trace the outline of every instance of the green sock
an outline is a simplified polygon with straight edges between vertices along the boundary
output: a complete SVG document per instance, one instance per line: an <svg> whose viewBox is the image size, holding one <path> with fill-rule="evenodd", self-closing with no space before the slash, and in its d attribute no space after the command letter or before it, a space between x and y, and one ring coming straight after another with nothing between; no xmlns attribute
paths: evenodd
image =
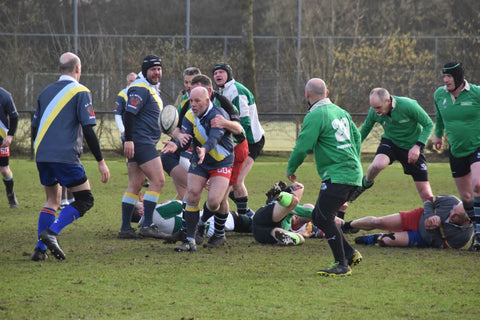
<svg viewBox="0 0 480 320"><path fill-rule="evenodd" d="M282 191L279 195L277 199L277 203L284 207L288 207L291 203L293 199L293 195L289 193L285 192Z"/></svg>

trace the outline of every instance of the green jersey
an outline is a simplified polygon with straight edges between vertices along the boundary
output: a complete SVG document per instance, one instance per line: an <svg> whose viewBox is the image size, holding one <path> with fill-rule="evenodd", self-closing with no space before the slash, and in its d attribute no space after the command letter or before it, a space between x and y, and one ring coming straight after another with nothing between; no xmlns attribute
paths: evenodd
<svg viewBox="0 0 480 320"><path fill-rule="evenodd" d="M452 155L456 157L465 157L475 152L480 146L480 86L469 83L465 80L465 86L456 99L448 92L444 86L437 89L434 94L434 101L436 109L436 118L435 137L443 137L445 130L447 135L451 150Z"/></svg>
<svg viewBox="0 0 480 320"><path fill-rule="evenodd" d="M334 104L327 97L313 104L304 119L301 131L299 135L295 146L290 156L287 167L287 174L294 174L299 166L302 164L308 152L313 150L317 171L322 180L331 180L332 183L344 184L356 186L360 186L363 172L360 160L361 137L359 132L349 113Z"/></svg>
<svg viewBox="0 0 480 320"><path fill-rule="evenodd" d="M384 131L382 137L391 140L394 144L400 148L408 150L414 146L418 142L425 145L433 129L433 122L423 108L414 100L409 98L403 97L392 96L392 104L393 108L390 114L381 116L376 114L374 109L370 107L369 112L362 126L360 131L362 138L362 143L368 135L375 124L378 123L383 127Z"/></svg>

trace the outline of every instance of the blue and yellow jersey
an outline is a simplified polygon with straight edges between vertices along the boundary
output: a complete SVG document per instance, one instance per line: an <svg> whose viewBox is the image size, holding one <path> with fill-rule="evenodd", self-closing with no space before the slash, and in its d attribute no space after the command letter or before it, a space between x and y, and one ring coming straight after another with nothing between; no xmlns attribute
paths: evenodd
<svg viewBox="0 0 480 320"><path fill-rule="evenodd" d="M80 163L79 157L82 151L83 137L82 126L95 125L96 121L89 89L67 76L62 76L59 81L52 84L42 91L38 99L38 105L32 123L32 127L37 128L37 134L34 144L35 158L37 162L50 162L76 164Z"/></svg>
<svg viewBox="0 0 480 320"><path fill-rule="evenodd" d="M159 121L160 113L163 108L163 102L156 89L143 78L138 78L129 86L127 94L128 98L125 112L129 112L135 114L135 121L132 133L133 142L143 144L157 144L160 138L161 133L159 125Z"/></svg>
<svg viewBox="0 0 480 320"><path fill-rule="evenodd" d="M223 129L212 128L210 124L211 120L218 114L224 117L227 117L225 111L210 102L209 108L201 118L196 117L190 109L185 116L182 123L182 129L188 134L193 135L193 152L194 152L191 163L198 163L198 157L196 153L196 146L204 147L207 153L202 164L207 170L211 170L224 167L232 167L234 156L233 151L234 145L230 134Z"/></svg>

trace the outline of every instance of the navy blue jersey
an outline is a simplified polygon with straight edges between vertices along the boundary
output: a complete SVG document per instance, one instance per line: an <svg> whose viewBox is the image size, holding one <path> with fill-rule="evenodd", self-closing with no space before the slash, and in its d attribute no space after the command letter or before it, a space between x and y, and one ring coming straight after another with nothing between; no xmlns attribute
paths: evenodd
<svg viewBox="0 0 480 320"><path fill-rule="evenodd" d="M132 139L134 143L145 144L157 144L160 138L161 133L159 125L159 119L160 113L163 107L163 103L154 86L148 83L148 81L143 78L138 77L130 86L128 89L128 98L125 112L131 113L135 115L134 127L132 131Z"/></svg>
<svg viewBox="0 0 480 320"><path fill-rule="evenodd" d="M114 111L115 115L119 115L123 117L124 112L125 112L127 101L127 96L128 88L123 88L118 94L115 103L115 107Z"/></svg>
<svg viewBox="0 0 480 320"><path fill-rule="evenodd" d="M203 147L206 149L206 154L203 162L201 165L208 170L212 170L225 167L232 167L234 158L233 150L234 146L230 133L224 129L212 128L210 124L212 119L218 114L226 118L228 117L225 111L211 102L207 110L201 118L196 117L191 110L188 111L183 119L182 128L186 133L193 136L193 152L194 152L191 163L198 163L198 157L196 153L196 146Z"/></svg>
<svg viewBox="0 0 480 320"><path fill-rule="evenodd" d="M58 82L53 83L43 90L38 99L37 108L32 121L32 127L37 129L37 134L34 144L35 156L36 162L49 162L73 164L80 164L79 157L82 151L83 137L82 126L92 125L96 125L94 111L92 105L91 94L89 89L79 83L69 76L61 76Z"/></svg>
<svg viewBox="0 0 480 320"><path fill-rule="evenodd" d="M18 113L13 100L10 93L4 89L0 87L0 145L3 140L3 138L7 136L9 132L8 131L10 127L9 124L9 118L18 118Z"/></svg>

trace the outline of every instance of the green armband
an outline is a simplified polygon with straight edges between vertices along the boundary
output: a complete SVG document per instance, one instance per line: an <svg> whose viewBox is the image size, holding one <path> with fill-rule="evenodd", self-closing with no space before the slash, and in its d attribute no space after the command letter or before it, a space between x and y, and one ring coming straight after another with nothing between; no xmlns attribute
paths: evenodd
<svg viewBox="0 0 480 320"><path fill-rule="evenodd" d="M293 199L293 195L289 193L282 191L279 195L277 199L277 203L281 205L283 207L287 207L291 204Z"/></svg>

